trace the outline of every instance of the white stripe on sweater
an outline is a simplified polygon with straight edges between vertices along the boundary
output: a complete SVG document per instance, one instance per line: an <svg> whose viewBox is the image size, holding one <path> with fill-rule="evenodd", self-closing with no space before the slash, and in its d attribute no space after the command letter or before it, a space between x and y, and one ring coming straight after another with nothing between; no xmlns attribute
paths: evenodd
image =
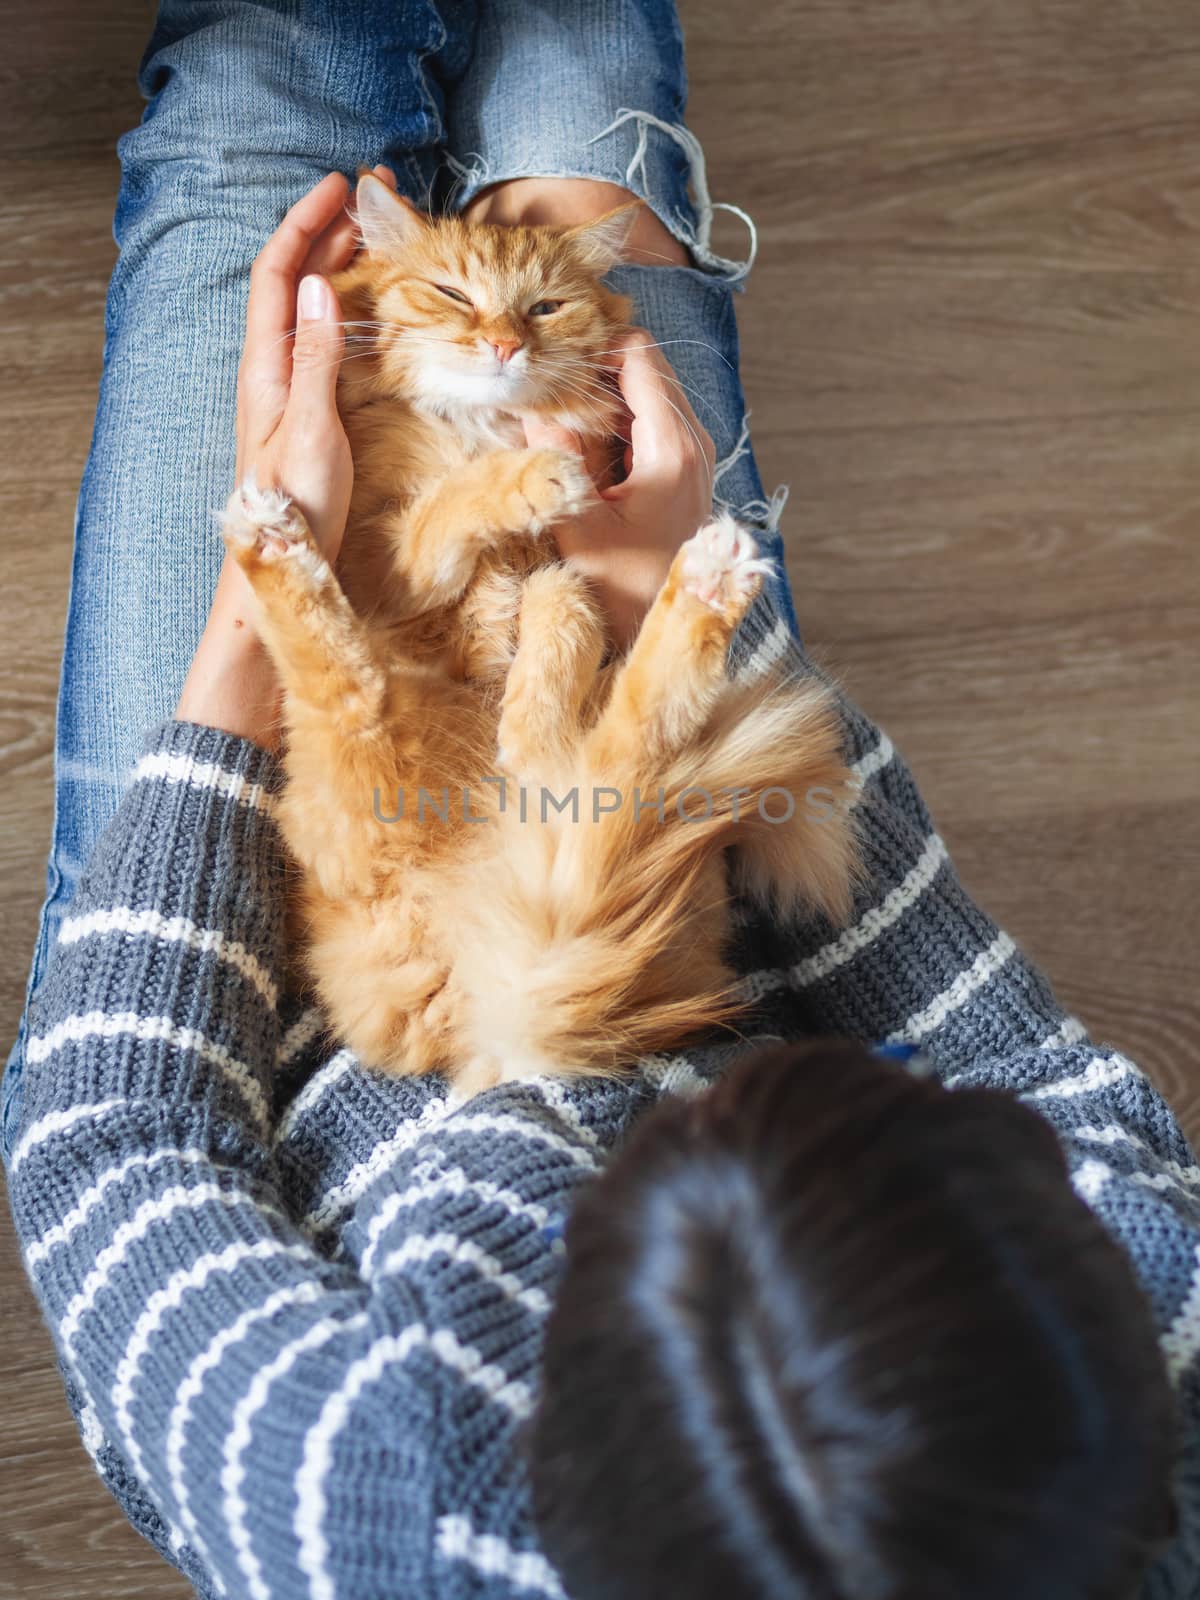
<svg viewBox="0 0 1200 1600"><path fill-rule="evenodd" d="M770 632L761 639L753 651L734 673L733 681L739 686L745 686L755 682L767 674L787 653L789 646L797 641L786 621L780 619L774 625Z"/></svg>
<svg viewBox="0 0 1200 1600"><path fill-rule="evenodd" d="M81 1404L78 1421L82 1442L93 1463L103 1479L107 1480L107 1475L99 1459L99 1453L105 1443L105 1436L97 1413L90 1399L84 1398Z"/></svg>
<svg viewBox="0 0 1200 1600"><path fill-rule="evenodd" d="M647 1082L660 1096L669 1094L684 1098L694 1098L702 1094L710 1085L698 1075L686 1056L657 1055L642 1058L639 1063L640 1072Z"/></svg>
<svg viewBox="0 0 1200 1600"><path fill-rule="evenodd" d="M400 1192L389 1195L368 1226L366 1243L360 1263L361 1275L368 1277L383 1235L400 1212L443 1194L454 1196L471 1194L485 1204L498 1204L510 1215L525 1218L538 1228L546 1228L550 1219L549 1212L541 1205L524 1201L518 1193L487 1181L468 1179L462 1168L456 1168L416 1183Z"/></svg>
<svg viewBox="0 0 1200 1600"><path fill-rule="evenodd" d="M277 1147L292 1136L300 1119L318 1103L327 1089L349 1073L358 1063L358 1059L352 1051L344 1049L335 1054L321 1069L314 1074L289 1104L280 1119L273 1136L273 1142Z"/></svg>
<svg viewBox="0 0 1200 1600"><path fill-rule="evenodd" d="M213 1562L189 1503L183 1467L183 1459L192 1404L201 1394L206 1376L217 1367L230 1348L242 1340L255 1324L268 1320L287 1306L309 1304L327 1292L322 1282L311 1280L277 1290L258 1306L247 1309L230 1325L222 1329L193 1361L177 1392L168 1423L165 1452L169 1483L186 1538L211 1570ZM171 1546L178 1554L185 1540Z"/></svg>
<svg viewBox="0 0 1200 1600"><path fill-rule="evenodd" d="M304 1217L301 1226L315 1233L327 1229L364 1194L376 1178L386 1171L394 1157L409 1149L431 1128L443 1122L465 1101L452 1091L427 1102L418 1116L402 1124L397 1131L374 1146L368 1157L351 1168L344 1179L325 1193L320 1203Z"/></svg>
<svg viewBox="0 0 1200 1600"><path fill-rule="evenodd" d="M588 1150L551 1131L529 1118L507 1113L462 1114L459 1109L466 1101L453 1091L448 1096L428 1103L419 1117L405 1124L393 1135L376 1145L369 1157L355 1166L341 1183L329 1190L320 1203L304 1217L302 1227L313 1232L326 1231L387 1170L392 1159L415 1145L435 1125L456 1136L468 1133L491 1132L510 1133L547 1146L567 1156L576 1164L593 1171L598 1163Z"/></svg>
<svg viewBox="0 0 1200 1600"><path fill-rule="evenodd" d="M1184 1186L1200 1185L1200 1166L1190 1164L1186 1166L1174 1161L1157 1155L1146 1142L1128 1130L1116 1124L1108 1124L1101 1126L1084 1125L1067 1131L1067 1135L1081 1141L1110 1147L1119 1144L1127 1144L1137 1150L1149 1154L1152 1160L1168 1175Z"/></svg>
<svg viewBox="0 0 1200 1600"><path fill-rule="evenodd" d="M1086 1038L1086 1028L1078 1018L1069 1015L1057 1029L1041 1042L1039 1049L1051 1049L1064 1048L1077 1043Z"/></svg>
<svg viewBox="0 0 1200 1600"><path fill-rule="evenodd" d="M1041 1052L1068 1047L1086 1037L1086 1030L1081 1022L1070 1016L1053 1032L1034 1047ZM972 1075L972 1070L944 1077L942 1083L944 1088L951 1089L968 1080Z"/></svg>
<svg viewBox="0 0 1200 1600"><path fill-rule="evenodd" d="M207 1151L167 1148L131 1156L118 1165L103 1172L64 1216L61 1222L49 1228L25 1247L26 1266L32 1271L54 1249L69 1240L103 1202L107 1190L120 1183L133 1171L140 1170L147 1172L167 1162L175 1162L181 1166L212 1165L211 1155ZM232 1169L223 1168L218 1165L215 1169L232 1174Z"/></svg>
<svg viewBox="0 0 1200 1600"><path fill-rule="evenodd" d="M276 1056L276 1066L283 1066L295 1059L322 1030L325 1021L323 1012L317 1006L305 1010L286 1032L277 1047Z"/></svg>
<svg viewBox="0 0 1200 1600"><path fill-rule="evenodd" d="M477 1350L463 1345L447 1328L429 1333L422 1324L415 1324L398 1335L387 1335L375 1341L368 1352L351 1365L340 1388L327 1399L318 1418L306 1435L303 1459L295 1479L296 1507L294 1526L300 1545L300 1566L309 1578L311 1600L335 1600L335 1586L326 1566L328 1547L323 1528L327 1505L324 1484L332 1463L333 1445L362 1390L379 1380L387 1368L404 1363L415 1348L427 1347L447 1366L522 1422L532 1414L532 1395L527 1385L509 1378L502 1368L484 1362Z"/></svg>
<svg viewBox="0 0 1200 1600"><path fill-rule="evenodd" d="M71 945L88 938L117 933L131 937L145 934L167 943L180 943L201 954L211 953L245 977L273 1009L278 1003L278 987L259 960L239 941L230 939L219 930L199 927L190 918L179 916L166 918L156 909L135 910L124 906L92 911L86 915L64 918L58 937L59 944Z"/></svg>
<svg viewBox="0 0 1200 1600"><path fill-rule="evenodd" d="M248 782L244 775L229 772L215 763L198 760L193 756L176 753L158 752L141 757L132 774L131 783L160 779L172 784L183 784L201 790L214 790L241 804L270 816L274 814L275 798L259 784Z"/></svg>
<svg viewBox="0 0 1200 1600"><path fill-rule="evenodd" d="M101 1118L116 1109L129 1106L131 1102L120 1097L104 1101L80 1104L50 1112L31 1124L14 1148L9 1164L10 1179L30 1152L56 1135L68 1131L78 1123Z"/></svg>
<svg viewBox="0 0 1200 1600"><path fill-rule="evenodd" d="M1179 1311L1161 1340L1161 1346L1167 1361L1168 1372L1173 1382L1177 1383L1200 1351L1200 1247L1195 1252L1196 1265L1187 1294Z"/></svg>
<svg viewBox="0 0 1200 1600"><path fill-rule="evenodd" d="M1095 1056L1082 1073L1048 1083L1035 1090L1024 1093L1021 1098L1034 1101L1050 1099L1079 1097L1113 1085L1129 1077L1142 1077L1140 1071L1130 1060L1113 1051L1109 1056Z"/></svg>
<svg viewBox="0 0 1200 1600"><path fill-rule="evenodd" d="M152 1295L136 1325L125 1353L117 1368L112 1396L117 1426L130 1472L136 1480L145 1481L145 1462L139 1442L132 1428L132 1402L138 1367L154 1333L168 1311L178 1307L186 1291L202 1287L216 1272L231 1271L247 1259L265 1259L275 1255L308 1256L307 1247L286 1247L274 1240L262 1240L254 1243L239 1241L226 1247L222 1252L201 1257L190 1267L174 1275L165 1286ZM184 1528L174 1525L163 1511L164 1526L171 1549L181 1550L188 1541ZM213 1574L218 1592L225 1593L225 1586L218 1574Z"/></svg>
<svg viewBox="0 0 1200 1600"><path fill-rule="evenodd" d="M695 1069L687 1056L658 1054L640 1058L637 1064L642 1077L659 1097L670 1095L681 1098L694 1099L706 1093L713 1087L716 1080L703 1078ZM744 1037L741 1043L745 1049L772 1043L786 1043L782 1035L770 1033L757 1033Z"/></svg>
<svg viewBox="0 0 1200 1600"><path fill-rule="evenodd" d="M447 1131L454 1134L488 1132L510 1133L544 1145L566 1156L575 1164L593 1171L599 1163L589 1150L572 1143L566 1138L542 1126L530 1118L508 1113L467 1113L456 1116Z"/></svg>
<svg viewBox="0 0 1200 1600"><path fill-rule="evenodd" d="M878 905L869 909L854 926L846 930L836 939L791 969L788 980L797 987L805 987L819 981L864 951L883 933L898 922L931 885L948 856L945 844L934 832L926 839L920 857L898 885L890 891Z"/></svg>
<svg viewBox="0 0 1200 1600"><path fill-rule="evenodd" d="M229 1432L225 1440L220 1478L223 1514L237 1561L252 1600L270 1600L270 1589L263 1581L261 1564L254 1552L247 1521L247 1506L240 1490L246 1475L242 1460L251 1439L254 1418L266 1404L271 1387L277 1378L286 1375L303 1356L316 1350L340 1334L356 1332L368 1322L367 1314L361 1313L342 1320L328 1318L314 1324L280 1350L275 1357L256 1373L249 1388L233 1411Z"/></svg>
<svg viewBox="0 0 1200 1600"><path fill-rule="evenodd" d="M78 1428L83 1441L83 1447L96 1464L96 1469L103 1478L108 1476L99 1462L99 1454L104 1446L104 1430L101 1426L101 1421L96 1414L96 1408L90 1400L84 1400L78 1411ZM84 1392L80 1388L80 1396Z"/></svg>
<svg viewBox="0 0 1200 1600"><path fill-rule="evenodd" d="M539 1552L518 1552L496 1535L476 1533L469 1519L462 1514L440 1517L437 1524L436 1549L443 1560L464 1562L486 1579L501 1579L516 1588L530 1590L554 1600L565 1600L565 1595L555 1571Z"/></svg>
<svg viewBox="0 0 1200 1600"><path fill-rule="evenodd" d="M894 759L896 752L891 740L886 733L880 730L877 745L853 763L850 769L860 784L864 784L887 766Z"/></svg>
<svg viewBox="0 0 1200 1600"><path fill-rule="evenodd" d="M947 858L946 846L936 834L930 834L920 855L904 877L876 906L871 906L853 926L785 973L774 971L747 974L739 986L749 1000L757 1000L764 994L788 984L796 989L803 989L825 978L868 948L913 906L931 884Z"/></svg>
<svg viewBox="0 0 1200 1600"><path fill-rule="evenodd" d="M296 1505L293 1524L299 1547L299 1566L308 1578L312 1600L335 1600L335 1587L326 1567L328 1548L322 1526L326 1508L324 1481L330 1466L333 1441L363 1388L379 1379L385 1367L405 1362L413 1349L427 1342L426 1328L417 1323L396 1336L384 1336L348 1368L342 1387L327 1399L316 1423L309 1429L294 1486ZM252 1600L269 1600L266 1589L251 1585Z"/></svg>
<svg viewBox="0 0 1200 1600"><path fill-rule="evenodd" d="M132 1428L132 1410L139 1367L164 1319L181 1306L184 1296L203 1287L214 1275L233 1272L245 1262L278 1258L310 1262L313 1254L307 1245L286 1245L273 1237L254 1241L238 1240L219 1251L204 1254L190 1265L174 1273L165 1284L150 1295L134 1327L116 1371L111 1397L117 1425L134 1477L144 1478L145 1464L140 1444Z"/></svg>
<svg viewBox="0 0 1200 1600"><path fill-rule="evenodd" d="M176 1186L143 1203L128 1220L117 1228L110 1243L98 1253L93 1268L67 1306L59 1328L59 1340L69 1359L74 1358L74 1340L82 1319L92 1307L115 1269L124 1259L131 1245L143 1238L155 1223L164 1221L182 1210L194 1210L213 1203L231 1209L244 1207L273 1216L280 1216L275 1209L255 1200L248 1194L223 1188L214 1183L201 1183L190 1187Z"/></svg>
<svg viewBox="0 0 1200 1600"><path fill-rule="evenodd" d="M1182 1185L1172 1176L1165 1172L1148 1173L1140 1170L1136 1170L1126 1175L1134 1183L1160 1193L1170 1190L1177 1194L1186 1196L1194 1207L1197 1201L1197 1196Z"/></svg>
<svg viewBox="0 0 1200 1600"><path fill-rule="evenodd" d="M197 1030L179 1026L168 1016L142 1017L134 1013L93 1012L69 1016L54 1026L47 1034L30 1039L26 1049L26 1060L35 1063L43 1061L66 1045L84 1042L90 1039L132 1038L142 1043L162 1042L188 1053L194 1053L202 1060L216 1067L241 1094L261 1130L268 1120L268 1108L264 1093L248 1065L232 1055L225 1047L210 1040Z"/></svg>
<svg viewBox="0 0 1200 1600"><path fill-rule="evenodd" d="M1112 1170L1107 1164L1090 1158L1079 1165L1071 1174L1071 1183L1081 1198L1090 1205L1094 1203L1113 1176Z"/></svg>
<svg viewBox="0 0 1200 1600"><path fill-rule="evenodd" d="M1003 968L1016 952L1016 945L1006 933L1001 932L986 949L979 953L969 968L958 974L952 983L924 1008L910 1017L902 1027L888 1035L888 1042L918 1042L943 1025L949 1016L959 1009Z"/></svg>
<svg viewBox="0 0 1200 1600"><path fill-rule="evenodd" d="M548 1108L552 1110L570 1131L576 1134L590 1147L597 1148L600 1142L596 1134L584 1121L578 1108L572 1101L563 1079L552 1075L541 1075L526 1080L527 1085L537 1091Z"/></svg>
<svg viewBox="0 0 1200 1600"><path fill-rule="evenodd" d="M548 1298L540 1288L524 1286L518 1277L508 1272L498 1260L471 1241L459 1238L456 1234L444 1231L433 1235L409 1235L401 1246L387 1255L372 1277L373 1282L397 1272L412 1264L427 1262L439 1255L444 1255L454 1262L470 1267L495 1287L506 1297L538 1316L545 1316L551 1307Z"/></svg>

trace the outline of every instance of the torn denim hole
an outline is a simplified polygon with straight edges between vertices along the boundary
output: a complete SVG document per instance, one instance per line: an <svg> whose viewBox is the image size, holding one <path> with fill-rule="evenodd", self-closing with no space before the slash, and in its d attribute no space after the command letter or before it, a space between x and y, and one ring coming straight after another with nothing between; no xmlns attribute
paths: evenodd
<svg viewBox="0 0 1200 1600"><path fill-rule="evenodd" d="M454 182L444 200L444 209L449 214L456 209L455 202L460 194L469 189L481 190L491 183L490 166L484 156L472 151L464 163L448 151L442 151L443 164L454 174Z"/></svg>
<svg viewBox="0 0 1200 1600"><path fill-rule="evenodd" d="M789 496L789 485L781 484L768 499L752 500L736 507L718 494L717 489L723 476L741 459L751 454L748 413L742 420L738 438L732 451L716 463L713 474L713 504L718 510L727 511L738 519L752 523L766 533L778 533L778 525Z"/></svg>
<svg viewBox="0 0 1200 1600"><path fill-rule="evenodd" d="M619 108L615 120L587 143L594 144L630 120L638 122L638 142L626 172L626 187L649 201L651 197L646 164L650 128L655 128L678 144L687 156L698 218L696 229L676 213L674 231L691 252L698 265L723 275L731 285L740 282L748 276L757 255L757 231L754 222L745 211L735 205L711 201L703 149L695 135L682 124L672 124L649 113L628 108ZM750 235L750 251L744 262L737 262L715 255L710 244L714 210L728 211L744 220Z"/></svg>

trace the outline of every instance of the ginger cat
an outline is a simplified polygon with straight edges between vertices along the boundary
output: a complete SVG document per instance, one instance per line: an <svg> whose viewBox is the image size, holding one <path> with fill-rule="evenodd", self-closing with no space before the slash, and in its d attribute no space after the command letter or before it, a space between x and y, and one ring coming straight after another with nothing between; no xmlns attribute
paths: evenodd
<svg viewBox="0 0 1200 1600"><path fill-rule="evenodd" d="M576 458L525 446L515 411L538 412L592 436L611 436L621 408L604 360L628 326L628 303L599 282L618 257L628 214L573 228L487 226L423 215L373 176L361 178L356 199L364 250L334 281L349 331L338 396L357 471L345 542L335 575L287 496L246 483L229 500L223 536L256 590L264 637L283 680L286 752L279 822L300 870L297 912L307 970L333 1029L366 1065L412 1075L441 1069L467 1091L533 1073L609 1072L736 1017L740 999L723 951L729 929L725 847L735 843L734 884L788 914L809 906L839 921L847 914L856 852L844 807L813 815L801 798L813 788L838 796L849 782L827 690L817 684L730 677L725 666L730 637L759 589L765 567L750 534L722 515L684 544L626 659L607 662L603 623L582 577L560 561L548 531L581 508L592 488ZM756 806L772 788L795 796L791 820L769 823Z"/></svg>

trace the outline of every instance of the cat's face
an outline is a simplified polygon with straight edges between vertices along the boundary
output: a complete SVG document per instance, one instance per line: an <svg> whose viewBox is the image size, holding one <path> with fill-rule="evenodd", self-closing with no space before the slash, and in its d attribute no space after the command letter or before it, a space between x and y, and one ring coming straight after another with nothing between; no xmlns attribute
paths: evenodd
<svg viewBox="0 0 1200 1600"><path fill-rule="evenodd" d="M617 258L631 218L620 212L580 229L470 225L454 217L429 219L374 178L363 178L358 191L359 224L366 248L358 267L371 287L377 329L348 329L349 334L376 338L385 374L408 399L447 413L537 410L573 416L585 432L604 431L608 418L599 371L607 365L627 320L627 302L601 287L600 277Z"/></svg>

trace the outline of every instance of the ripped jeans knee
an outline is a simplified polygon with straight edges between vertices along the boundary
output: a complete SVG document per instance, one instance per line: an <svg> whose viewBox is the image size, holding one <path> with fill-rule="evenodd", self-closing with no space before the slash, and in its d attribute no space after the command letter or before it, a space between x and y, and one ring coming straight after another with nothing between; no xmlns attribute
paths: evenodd
<svg viewBox="0 0 1200 1600"><path fill-rule="evenodd" d="M596 143L631 121L638 129L637 143L625 173L624 187L644 200L653 209L674 236L686 247L697 267L723 277L730 285L739 284L748 276L757 255L757 230L750 216L739 206L710 199L704 153L697 137L682 123L672 124L645 111L620 108L612 122L589 142ZM651 129L676 143L687 159L692 198L691 206L660 209L653 201L647 164ZM745 260L737 262L718 255L711 248L713 213L719 210L738 216L747 226L750 246Z"/></svg>
<svg viewBox="0 0 1200 1600"><path fill-rule="evenodd" d="M606 281L633 301L635 321L649 331L671 364L682 389L715 444L714 505L753 529L774 570L768 589L769 634L778 626L792 640L798 633L778 524L787 498L786 486L766 494L754 458L740 371L735 295L743 290L757 253L756 225L740 206L712 201L703 150L696 136L682 124L650 111L624 108L591 115L593 105L564 107L562 95L545 103L537 129L518 119L490 132L488 150L447 155L450 185L442 203L462 212L485 190L516 179L592 179L612 184L640 198L688 253L692 265L624 263L611 271ZM741 217L749 233L748 252L742 261L722 257L712 247L713 222L718 210Z"/></svg>
<svg viewBox="0 0 1200 1600"><path fill-rule="evenodd" d="M757 233L752 219L740 206L711 200L703 150L697 137L682 123L672 123L648 111L620 108L606 126L579 140L574 119L568 136L565 130L529 141L505 140L502 149L460 155L447 150L443 159L447 181L442 187L442 203L447 210L463 211L485 190L520 179L592 179L614 184L641 200L688 253L695 268L740 288L751 270L757 253ZM711 243L714 213L721 210L740 217L749 231L749 250L744 260L732 260L715 253Z"/></svg>

